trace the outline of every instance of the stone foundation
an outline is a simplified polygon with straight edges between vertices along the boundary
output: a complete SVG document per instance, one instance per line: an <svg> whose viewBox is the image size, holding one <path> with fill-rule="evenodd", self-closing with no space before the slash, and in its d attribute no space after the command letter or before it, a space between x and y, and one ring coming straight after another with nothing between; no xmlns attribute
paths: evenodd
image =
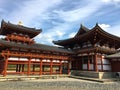
<svg viewBox="0 0 120 90"><path fill-rule="evenodd" d="M88 71L84 71L72 70L71 73L71 75L80 76L92 78L104 79L113 78L114 77L114 73L110 72L102 72Z"/></svg>

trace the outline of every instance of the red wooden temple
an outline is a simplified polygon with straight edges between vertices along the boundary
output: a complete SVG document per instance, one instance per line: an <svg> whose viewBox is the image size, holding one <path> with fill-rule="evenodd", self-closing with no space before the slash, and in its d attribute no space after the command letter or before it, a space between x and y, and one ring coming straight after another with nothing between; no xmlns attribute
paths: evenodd
<svg viewBox="0 0 120 90"><path fill-rule="evenodd" d="M120 37L118 37L114 35L110 34L105 31L97 24L96 24L94 28L90 29L89 29L82 25L81 26L79 30L76 35L72 38L71 38L64 40L53 41L53 43L58 45L63 46L69 50L72 50L74 53L72 58L73 58L71 62L72 66L72 70L73 70L77 71L75 73L78 71L81 71L79 72L81 75L85 75L87 76L87 74L91 74L92 71L92 73L99 72L120 72L120 57L118 53L120 48ZM87 71L91 73L87 73L85 72L84 74L80 72L83 71ZM92 75L88 75L88 76L92 77ZM94 75L95 77L97 76L95 75Z"/></svg>
<svg viewBox="0 0 120 90"><path fill-rule="evenodd" d="M70 71L69 64L70 60L71 60L70 56L72 53L72 51L58 47L46 45L40 44L35 43L34 39L33 38L40 33L41 33L42 30L40 29L30 28L20 25L16 25L9 22L7 23L3 20L2 20L0 32L0 34L5 36L5 38L1 39L0 40L0 74L3 74L1 75L5 76L8 74L28 74L26 75L37 74L41 75L46 74L62 74L63 70L64 69L68 75Z"/></svg>
<svg viewBox="0 0 120 90"><path fill-rule="evenodd" d="M76 35L72 38L67 39L63 40L53 41L54 44L61 46L61 47L52 46L41 44L35 43L34 39L33 38L39 34L40 34L42 30L40 29L31 28L20 25L16 25L9 22L8 23L3 20L1 24L0 34L5 36L5 38L0 39L0 72L4 77L8 74L28 74L26 75L37 74L41 75L48 74L61 74L65 73L69 74L71 69L72 70L84 71L103 72L120 72L120 57L118 53L119 53L120 43L120 37L110 34L105 31L97 24L96 24L94 28L90 29L89 29L82 25Z"/></svg>

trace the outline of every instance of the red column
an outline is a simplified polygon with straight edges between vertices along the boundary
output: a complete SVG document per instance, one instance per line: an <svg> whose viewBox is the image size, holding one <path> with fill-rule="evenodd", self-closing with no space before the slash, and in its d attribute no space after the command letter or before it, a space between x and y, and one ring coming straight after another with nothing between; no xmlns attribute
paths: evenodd
<svg viewBox="0 0 120 90"><path fill-rule="evenodd" d="M50 74L52 74L53 70L53 60L50 60Z"/></svg>
<svg viewBox="0 0 120 90"><path fill-rule="evenodd" d="M68 61L68 74L70 74L70 61Z"/></svg>
<svg viewBox="0 0 120 90"><path fill-rule="evenodd" d="M60 74L62 74L62 60L60 60Z"/></svg>
<svg viewBox="0 0 120 90"><path fill-rule="evenodd" d="M87 68L88 72L90 69L90 59L88 59Z"/></svg>
<svg viewBox="0 0 120 90"><path fill-rule="evenodd" d="M98 68L97 59L97 54L95 52L94 59L94 68L96 72L98 72Z"/></svg>
<svg viewBox="0 0 120 90"><path fill-rule="evenodd" d="M40 73L38 74L42 75L42 58L40 61Z"/></svg>
<svg viewBox="0 0 120 90"><path fill-rule="evenodd" d="M30 67L31 59L29 59L28 62L28 73L26 74L30 75Z"/></svg>
<svg viewBox="0 0 120 90"><path fill-rule="evenodd" d="M7 75L7 71L8 61L8 57L5 58L5 62L4 65L5 63L4 67L4 71L3 76L5 77Z"/></svg>

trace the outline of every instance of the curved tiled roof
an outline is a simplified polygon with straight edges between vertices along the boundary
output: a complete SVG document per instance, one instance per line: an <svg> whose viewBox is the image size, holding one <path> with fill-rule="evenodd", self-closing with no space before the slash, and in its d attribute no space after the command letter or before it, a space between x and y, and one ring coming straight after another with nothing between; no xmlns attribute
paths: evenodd
<svg viewBox="0 0 120 90"><path fill-rule="evenodd" d="M76 37L77 37L89 31L90 30L81 24L81 26L79 30L75 36Z"/></svg>
<svg viewBox="0 0 120 90"><path fill-rule="evenodd" d="M4 46L9 48L14 47L23 49L34 50L47 51L56 52L65 53L69 53L69 54L73 52L67 49L65 49L61 47L52 46L41 44L34 44L30 45L26 44L28 45L22 44L18 44L16 43L3 40L0 40L0 44Z"/></svg>
<svg viewBox="0 0 120 90"><path fill-rule="evenodd" d="M9 22L8 23L3 20L2 20L1 24L0 35L5 35L13 33L21 33L26 35L26 34L30 35L28 36L32 38L34 37L43 31L41 30L43 29L38 29L26 27L21 25L16 25Z"/></svg>
<svg viewBox="0 0 120 90"><path fill-rule="evenodd" d="M71 44L78 43L79 41L79 43L89 39L93 40L95 35L97 35L97 36L100 40L102 37L103 41L104 39L109 41L109 42L113 44L113 40L115 44L116 43L118 49L120 46L120 37L113 35L109 33L108 33L101 28L97 23L96 26L90 30L85 33L81 34L80 34L76 37L71 38L63 40L53 41L54 44L61 45L62 46ZM78 32L80 32L79 30Z"/></svg>
<svg viewBox="0 0 120 90"><path fill-rule="evenodd" d="M110 59L111 57L111 59L114 58L120 58L120 52L117 52L117 53L109 55L108 55L105 57Z"/></svg>

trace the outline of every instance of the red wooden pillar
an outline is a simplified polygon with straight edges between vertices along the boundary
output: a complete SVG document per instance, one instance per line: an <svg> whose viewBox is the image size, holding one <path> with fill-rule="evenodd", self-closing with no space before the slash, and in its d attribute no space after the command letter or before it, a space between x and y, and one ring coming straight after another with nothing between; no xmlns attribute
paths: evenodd
<svg viewBox="0 0 120 90"><path fill-rule="evenodd" d="M40 61L40 70L39 74L42 75L42 58Z"/></svg>
<svg viewBox="0 0 120 90"><path fill-rule="evenodd" d="M90 71L90 59L88 59L87 68L88 71Z"/></svg>
<svg viewBox="0 0 120 90"><path fill-rule="evenodd" d="M50 74L52 74L53 70L53 60L51 58L50 63Z"/></svg>
<svg viewBox="0 0 120 90"><path fill-rule="evenodd" d="M4 77L8 74L7 73L8 61L8 57L3 58L5 59L4 67L4 71L3 75Z"/></svg>
<svg viewBox="0 0 120 90"><path fill-rule="evenodd" d="M60 60L60 76L62 73L62 60Z"/></svg>
<svg viewBox="0 0 120 90"><path fill-rule="evenodd" d="M103 71L103 65L102 54L101 57L101 71Z"/></svg>
<svg viewBox="0 0 120 90"><path fill-rule="evenodd" d="M29 59L28 62L28 70L27 74L30 75L30 67L31 59Z"/></svg>
<svg viewBox="0 0 120 90"><path fill-rule="evenodd" d="M70 61L68 61L68 74L70 74Z"/></svg>
<svg viewBox="0 0 120 90"><path fill-rule="evenodd" d="M98 65L97 62L98 64L97 59L97 54L95 52L94 59L94 69L97 73L98 71Z"/></svg>

